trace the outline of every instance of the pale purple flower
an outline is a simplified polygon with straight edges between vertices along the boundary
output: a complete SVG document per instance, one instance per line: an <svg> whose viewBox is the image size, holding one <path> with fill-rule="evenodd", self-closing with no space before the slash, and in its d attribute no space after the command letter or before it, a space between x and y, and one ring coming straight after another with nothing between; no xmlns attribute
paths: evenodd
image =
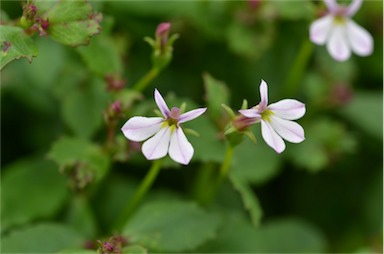
<svg viewBox="0 0 384 254"><path fill-rule="evenodd" d="M261 126L262 136L266 143L277 152L280 153L285 150L285 144L283 139L293 143L300 143L305 139L303 128L297 123L290 120L296 120L302 117L306 113L305 104L293 99L285 99L268 105L268 88L266 83L263 79L261 82L260 89L261 102L250 109L243 110L239 110L240 113L246 117L254 119L254 123L261 122Z"/></svg>
<svg viewBox="0 0 384 254"><path fill-rule="evenodd" d="M345 61L350 57L351 51L360 56L367 56L373 53L373 38L365 29L354 22L351 18L359 9L363 0L353 0L349 6L338 5L336 0L324 0L324 2L327 6L328 10L328 14L318 19L311 24L310 29L310 38L313 43L320 45L326 44L327 50L334 59L338 61Z"/></svg>
<svg viewBox="0 0 384 254"><path fill-rule="evenodd" d="M121 129L125 136L129 140L138 142L146 140L142 146L142 151L145 157L149 160L154 160L164 157L168 153L173 160L181 164L187 165L190 161L194 153L194 149L187 139L180 125L185 122L192 120L203 114L206 110L206 108L200 108L181 114L180 109L174 106L170 111L163 98L157 89L155 89L154 96L157 105L164 117L146 117L136 116L129 119Z"/></svg>

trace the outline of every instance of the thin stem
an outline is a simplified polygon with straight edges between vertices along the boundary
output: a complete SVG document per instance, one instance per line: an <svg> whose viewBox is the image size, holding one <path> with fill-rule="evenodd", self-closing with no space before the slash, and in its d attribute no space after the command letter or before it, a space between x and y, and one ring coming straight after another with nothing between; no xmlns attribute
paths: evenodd
<svg viewBox="0 0 384 254"><path fill-rule="evenodd" d="M300 81L306 68L311 55L313 50L313 44L306 38L302 44L299 52L292 66L290 72L289 70L288 75L284 84L284 95L289 97L296 94L300 84Z"/></svg>
<svg viewBox="0 0 384 254"><path fill-rule="evenodd" d="M140 92L144 90L156 76L160 73L160 69L155 67L152 67L133 87L133 90Z"/></svg>
<svg viewBox="0 0 384 254"><path fill-rule="evenodd" d="M148 191L152 185L158 174L161 168L161 160L155 160L152 165L150 169L138 188L129 201L123 210L123 212L116 222L115 227L115 229L121 229L122 227L132 214L135 210Z"/></svg>

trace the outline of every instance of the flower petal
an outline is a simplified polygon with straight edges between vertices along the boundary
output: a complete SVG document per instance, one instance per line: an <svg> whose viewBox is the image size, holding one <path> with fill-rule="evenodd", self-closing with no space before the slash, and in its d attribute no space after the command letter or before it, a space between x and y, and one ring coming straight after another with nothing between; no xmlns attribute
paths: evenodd
<svg viewBox="0 0 384 254"><path fill-rule="evenodd" d="M330 35L330 37L328 41L327 46L328 51L333 58L338 61L343 61L347 60L350 56L351 55L351 51L347 42L347 37L345 27L344 25L334 25Z"/></svg>
<svg viewBox="0 0 384 254"><path fill-rule="evenodd" d="M310 29L310 40L314 43L318 45L324 45L329 36L331 30L333 26L332 25L334 17L331 15L327 15L325 16L320 18L316 20L311 24Z"/></svg>
<svg viewBox="0 0 384 254"><path fill-rule="evenodd" d="M360 56L366 56L372 54L373 48L373 39L371 35L362 27L357 24L353 21L352 20L348 20L346 26L347 35L349 40L349 42L353 52Z"/></svg>
<svg viewBox="0 0 384 254"><path fill-rule="evenodd" d="M282 138L278 135L277 134L270 124L266 121L262 120L261 123L262 136L265 142L271 147L278 153L280 153L284 151L285 149L285 144Z"/></svg>
<svg viewBox="0 0 384 254"><path fill-rule="evenodd" d="M156 88L154 94L155 101L158 107L165 118L167 118L169 115L170 111L167 105L159 91Z"/></svg>
<svg viewBox="0 0 384 254"><path fill-rule="evenodd" d="M295 120L300 118L304 115L306 111L305 104L293 99L285 99L279 101L275 103L270 104L268 107L276 116L289 120Z"/></svg>
<svg viewBox="0 0 384 254"><path fill-rule="evenodd" d="M260 118L261 116L258 110L256 109L247 109L245 110L239 110L240 113L246 117L251 118Z"/></svg>
<svg viewBox="0 0 384 254"><path fill-rule="evenodd" d="M159 117L149 117L151 118L138 116L137 117L133 117L128 120L123 126L121 129L126 138L130 140L138 142L141 141L145 140L152 136L161 128L161 124L164 120L163 118Z"/></svg>
<svg viewBox="0 0 384 254"><path fill-rule="evenodd" d="M360 8L363 1L364 0L353 0L351 4L348 7L346 13L346 15L350 17L354 15Z"/></svg>
<svg viewBox="0 0 384 254"><path fill-rule="evenodd" d="M200 108L189 111L183 114L179 117L179 123L183 123L194 119L198 117L204 113L207 109L208 108Z"/></svg>
<svg viewBox="0 0 384 254"><path fill-rule="evenodd" d="M333 13L336 11L337 11L338 7L338 5L336 1L337 0L324 0L324 2L330 12Z"/></svg>
<svg viewBox="0 0 384 254"><path fill-rule="evenodd" d="M177 162L181 164L185 165L189 164L190 160L191 160L194 153L194 149L190 143L187 139L182 129L181 128L177 128L171 136L170 144L169 149L169 154L172 159Z"/></svg>
<svg viewBox="0 0 384 254"><path fill-rule="evenodd" d="M265 81L263 80L262 79L260 86L260 90L261 102L259 104L259 108L260 112L263 112L267 106L268 104L268 87Z"/></svg>
<svg viewBox="0 0 384 254"><path fill-rule="evenodd" d="M167 153L168 151L171 134L171 131L169 126L162 128L152 137L145 142L144 143L142 147L142 151L144 155L148 160L152 160L157 159L164 157Z"/></svg>
<svg viewBox="0 0 384 254"><path fill-rule="evenodd" d="M280 118L279 117L271 116L270 119L270 123L273 128L278 134L279 135L286 140L293 143L299 143L303 141L305 139L304 134L304 130L298 123Z"/></svg>

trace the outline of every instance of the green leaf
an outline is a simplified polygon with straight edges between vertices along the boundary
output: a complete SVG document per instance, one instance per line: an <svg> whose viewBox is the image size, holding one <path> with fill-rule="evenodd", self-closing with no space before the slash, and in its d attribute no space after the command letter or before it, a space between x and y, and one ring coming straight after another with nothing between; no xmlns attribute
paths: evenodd
<svg viewBox="0 0 384 254"><path fill-rule="evenodd" d="M263 212L258 200L258 199L253 191L249 185L242 179L238 177L234 174L229 174L229 178L232 183L234 187L239 193L243 202L245 209L249 211L252 223L255 227L259 226Z"/></svg>
<svg viewBox="0 0 384 254"><path fill-rule="evenodd" d="M219 225L219 219L215 216L204 211L194 203L171 200L148 203L142 206L130 220L124 228L123 235L127 237L134 243L140 244L156 251L171 252L185 251L192 250L215 236L215 232Z"/></svg>
<svg viewBox="0 0 384 254"><path fill-rule="evenodd" d="M32 57L36 57L38 54L38 50L33 40L25 33L23 29L19 27L7 26L2 25L0 28L1 57L0 60L0 70L2 70L7 64L16 59L27 58L30 63L32 61Z"/></svg>
<svg viewBox="0 0 384 254"><path fill-rule="evenodd" d="M323 234L310 224L300 220L287 218L269 221L257 229L251 226L241 214L237 213L232 213L225 216L225 223L219 232L217 238L205 245L199 252L212 253L320 253L325 251L326 243Z"/></svg>
<svg viewBox="0 0 384 254"><path fill-rule="evenodd" d="M103 178L109 167L109 157L103 152L102 148L97 145L84 140L75 138L63 137L54 143L48 155L50 159L54 160L59 165L61 169L72 168L70 167L79 166L78 170L82 172L78 177L91 177L91 180L99 181ZM85 179L77 179L80 180L87 180Z"/></svg>
<svg viewBox="0 0 384 254"><path fill-rule="evenodd" d="M123 66L118 50L115 44L110 35L109 29L105 29L104 26L110 26L113 24L113 20L110 16L104 19L102 25L103 25L103 29L102 33L94 38L87 47L78 47L77 51L81 56L88 67L91 71L103 77L107 75L121 74Z"/></svg>
<svg viewBox="0 0 384 254"><path fill-rule="evenodd" d="M68 193L66 185L65 178L59 174L54 164L48 161L40 159L31 159L17 161L1 170L3 171L1 180L2 186L1 211L2 230L6 230L12 226L24 224L37 219L45 218L49 218L55 215L65 202Z"/></svg>
<svg viewBox="0 0 384 254"><path fill-rule="evenodd" d="M352 100L344 107L339 110L339 114L343 116L358 127L367 133L380 140L384 139L383 138L383 97L382 93L372 92L356 92Z"/></svg>
<svg viewBox="0 0 384 254"><path fill-rule="evenodd" d="M310 19L314 18L316 10L316 9L313 3L309 1L302 1L298 2L294 1L280 0L282 1L276 1L270 2L276 10L277 12L282 18L291 20L306 19L310 20Z"/></svg>
<svg viewBox="0 0 384 254"><path fill-rule="evenodd" d="M107 108L108 95L105 90L105 84L99 80L93 79L86 84L80 84L72 90L68 91L66 96L63 99L62 113L65 122L77 136L87 139L91 138L98 129L103 124L103 110Z"/></svg>
<svg viewBox="0 0 384 254"><path fill-rule="evenodd" d="M94 12L91 5L87 2L83 0L59 0L41 16L49 21L48 35L55 40L66 45L75 46L88 44L91 37L99 32L101 29L100 23L102 18L101 14ZM39 1L36 6L39 8Z"/></svg>
<svg viewBox="0 0 384 254"><path fill-rule="evenodd" d="M230 118L221 105L224 104L229 104L230 95L229 90L225 83L221 81L214 79L210 74L206 73L202 75L203 77L206 93L206 97L207 105L209 109L207 112L209 115L218 126L224 128Z"/></svg>
<svg viewBox="0 0 384 254"><path fill-rule="evenodd" d="M266 145L260 134L260 128L253 128L252 133L254 133L257 138L259 142L255 145L250 139L246 139L235 149L234 154L232 165L232 173L246 181L253 184L261 184L266 182L278 174L280 170L281 162L281 155L277 154L273 149Z"/></svg>
<svg viewBox="0 0 384 254"><path fill-rule="evenodd" d="M82 236L71 228L64 225L49 223L43 223L39 224L13 231L8 235L2 238L1 253L54 253L60 251L65 248L79 248L85 240Z"/></svg>

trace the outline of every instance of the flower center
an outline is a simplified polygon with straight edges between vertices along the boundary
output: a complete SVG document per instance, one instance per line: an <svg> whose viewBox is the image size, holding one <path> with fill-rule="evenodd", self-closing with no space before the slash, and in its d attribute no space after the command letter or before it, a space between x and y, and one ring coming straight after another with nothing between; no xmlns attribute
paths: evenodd
<svg viewBox="0 0 384 254"><path fill-rule="evenodd" d="M266 110L260 113L261 114L261 118L266 121L269 122L270 122L270 118L273 114L274 116L274 114L271 110L267 109Z"/></svg>
<svg viewBox="0 0 384 254"><path fill-rule="evenodd" d="M334 16L334 21L332 21L336 24L339 24L344 25L346 22L346 17L347 7L343 6L341 6L335 11Z"/></svg>
<svg viewBox="0 0 384 254"><path fill-rule="evenodd" d="M176 107L173 107L170 112L168 118L166 120L169 126L177 125L180 115L180 109Z"/></svg>

